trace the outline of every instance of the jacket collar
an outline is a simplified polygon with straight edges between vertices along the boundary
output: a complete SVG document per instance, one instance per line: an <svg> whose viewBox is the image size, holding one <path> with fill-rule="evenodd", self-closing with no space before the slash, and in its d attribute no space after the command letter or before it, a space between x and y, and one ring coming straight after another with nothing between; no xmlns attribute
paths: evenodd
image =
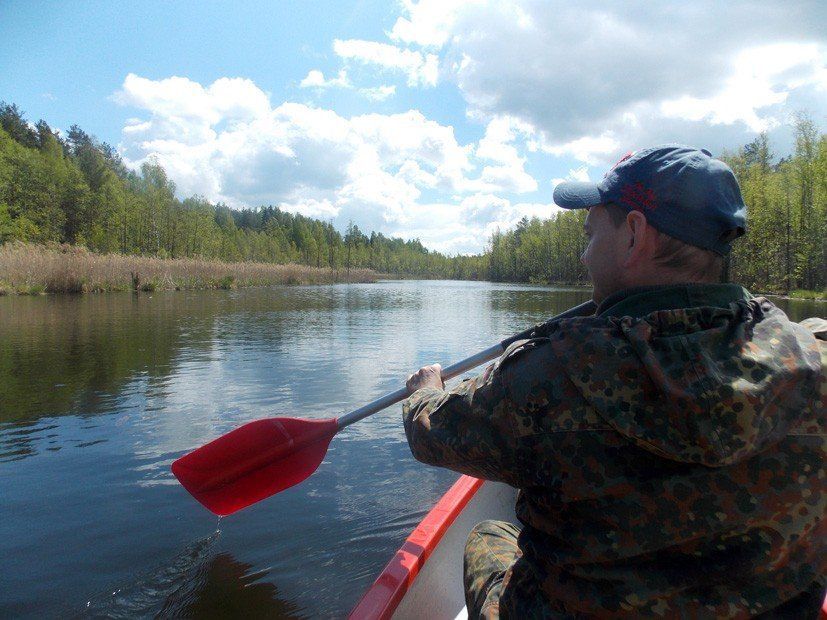
<svg viewBox="0 0 827 620"><path fill-rule="evenodd" d="M688 283L676 285L663 285L638 287L621 290L609 296L599 304L596 313L600 317L617 316L628 316L639 318L656 311L709 306L726 308L733 302L752 299L752 295L740 285L728 283Z"/></svg>

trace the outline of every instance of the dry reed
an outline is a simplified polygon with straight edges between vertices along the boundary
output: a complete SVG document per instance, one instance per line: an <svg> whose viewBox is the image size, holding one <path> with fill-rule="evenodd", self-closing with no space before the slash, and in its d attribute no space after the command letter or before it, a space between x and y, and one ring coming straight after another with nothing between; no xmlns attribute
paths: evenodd
<svg viewBox="0 0 827 620"><path fill-rule="evenodd" d="M321 284L339 282L370 282L376 280L377 274L369 269L336 270L293 264L276 264L245 262L226 263L214 260L192 259L163 259L143 256L93 253L82 247L58 244L37 245L14 242L0 245L0 294L78 293L135 290L148 291L163 290L228 288L288 284Z"/></svg>

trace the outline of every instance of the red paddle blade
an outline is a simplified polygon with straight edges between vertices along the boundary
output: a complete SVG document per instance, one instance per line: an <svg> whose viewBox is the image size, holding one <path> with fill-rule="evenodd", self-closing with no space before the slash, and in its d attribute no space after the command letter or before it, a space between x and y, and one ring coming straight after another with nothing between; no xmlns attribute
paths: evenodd
<svg viewBox="0 0 827 620"><path fill-rule="evenodd" d="M294 418L269 418L248 423L178 459L172 465L172 471L181 484L201 503L212 512L220 516L228 515L299 483L311 475L322 461L332 438L338 430L337 419L309 420Z"/></svg>

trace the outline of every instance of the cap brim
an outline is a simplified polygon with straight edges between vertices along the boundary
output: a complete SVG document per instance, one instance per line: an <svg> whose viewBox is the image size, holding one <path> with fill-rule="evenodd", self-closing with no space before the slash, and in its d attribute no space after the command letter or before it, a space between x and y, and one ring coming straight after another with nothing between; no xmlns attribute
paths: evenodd
<svg viewBox="0 0 827 620"><path fill-rule="evenodd" d="M553 201L559 206L568 209L577 209L586 208L601 204L602 200L597 184L589 182L562 182L555 187L553 194Z"/></svg>

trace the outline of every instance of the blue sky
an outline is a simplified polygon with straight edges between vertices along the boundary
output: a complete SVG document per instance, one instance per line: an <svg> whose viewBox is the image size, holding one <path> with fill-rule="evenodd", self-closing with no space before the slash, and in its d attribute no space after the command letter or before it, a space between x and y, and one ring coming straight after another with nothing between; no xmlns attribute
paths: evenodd
<svg viewBox="0 0 827 620"><path fill-rule="evenodd" d="M351 219L364 229L420 239L431 247L452 253L481 251L493 229L513 226L520 217L552 215L552 186L564 178L596 179L625 152L657 143L677 141L710 148L715 153L743 145L764 129L779 156L791 149L790 114L803 109L823 128L827 125L827 3L819 2L642 3L424 0L420 2L195 2L79 3L6 0L0 4L0 99L18 104L32 122L41 118L60 130L76 123L99 139L117 146L130 166L155 158L167 169L182 197L196 193L237 207L271 204L344 225Z"/></svg>
<svg viewBox="0 0 827 620"><path fill-rule="evenodd" d="M278 100L296 95L297 85L313 67L334 65L330 44L333 37L379 38L395 19L393 6L382 2L359 2L351 6L340 2L314 3L313 13L306 10L310 3L298 1L232 3L222 2L83 2L36 2L7 0L0 4L0 89L5 99L16 102L34 117L42 116L59 127L77 123L108 141L117 142L128 111L106 101L130 72L156 80L177 74L206 85L223 76L248 77Z"/></svg>

